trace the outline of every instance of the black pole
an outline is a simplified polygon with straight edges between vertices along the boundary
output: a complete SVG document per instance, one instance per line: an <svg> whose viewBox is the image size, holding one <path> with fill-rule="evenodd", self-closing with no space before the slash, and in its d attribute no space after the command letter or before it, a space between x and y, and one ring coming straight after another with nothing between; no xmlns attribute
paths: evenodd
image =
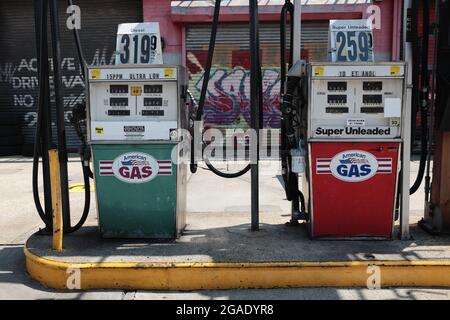
<svg viewBox="0 0 450 320"><path fill-rule="evenodd" d="M250 32L250 91L251 123L251 127L254 131L256 135L256 149L257 153L256 157L251 157L252 162L251 165L251 231L259 231L259 164L259 139L261 95L261 81L259 51L258 13L258 0L249 0Z"/></svg>
<svg viewBox="0 0 450 320"><path fill-rule="evenodd" d="M51 0L50 4L50 8L52 43L54 86L55 98L56 116L57 134L58 148L60 167L61 195L61 199L63 219L64 231L67 232L71 229L70 220L69 194L68 187L68 173L67 164L68 160L67 155L64 106L62 91L61 68L61 49L59 24L58 7L57 0Z"/></svg>

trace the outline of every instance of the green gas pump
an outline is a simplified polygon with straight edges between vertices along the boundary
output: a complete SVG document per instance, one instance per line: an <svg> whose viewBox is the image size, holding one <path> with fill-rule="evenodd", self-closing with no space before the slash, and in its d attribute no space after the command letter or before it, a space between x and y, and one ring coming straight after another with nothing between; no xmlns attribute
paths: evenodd
<svg viewBox="0 0 450 320"><path fill-rule="evenodd" d="M135 238L174 239L179 235L185 226L187 165L184 161L180 144L182 137L181 130L187 127L187 112L184 107L187 88L185 67L173 65L137 65L93 66L88 68L88 142L91 147L94 166L96 196L99 226L102 236L106 238Z"/></svg>

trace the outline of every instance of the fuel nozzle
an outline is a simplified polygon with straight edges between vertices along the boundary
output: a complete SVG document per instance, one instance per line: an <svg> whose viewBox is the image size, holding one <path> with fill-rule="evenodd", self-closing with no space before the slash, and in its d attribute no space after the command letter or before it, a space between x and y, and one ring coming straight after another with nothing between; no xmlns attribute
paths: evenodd
<svg viewBox="0 0 450 320"><path fill-rule="evenodd" d="M78 124L83 121L86 120L86 105L83 101L83 103L79 103L77 104L73 107L71 115L69 115L69 119L72 124Z"/></svg>
<svg viewBox="0 0 450 320"><path fill-rule="evenodd" d="M295 148L298 146L298 142L296 136L295 128L294 123L294 119L296 115L296 110L294 106L294 93L299 83L300 78L294 77L288 77L288 83L286 92L283 96L282 101L281 112L282 110L283 119L286 130L285 132L289 149Z"/></svg>
<svg viewBox="0 0 450 320"><path fill-rule="evenodd" d="M305 62L302 60L298 60L289 70L287 79L286 84L286 92L283 94L282 99L281 112L282 110L283 119L286 130L285 132L288 146L289 149L294 149L298 147L299 143L296 135L295 126L296 109L294 105L295 94L298 87L301 79L305 73Z"/></svg>

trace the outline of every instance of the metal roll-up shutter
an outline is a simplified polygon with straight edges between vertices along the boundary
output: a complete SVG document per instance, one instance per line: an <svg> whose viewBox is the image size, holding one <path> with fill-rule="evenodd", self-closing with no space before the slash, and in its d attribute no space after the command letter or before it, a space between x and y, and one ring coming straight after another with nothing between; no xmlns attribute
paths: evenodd
<svg viewBox="0 0 450 320"><path fill-rule="evenodd" d="M205 123L215 127L224 128L248 128L250 123L250 114L249 97L250 89L249 66L249 25L238 24L228 25L221 24L218 31L211 75L205 107ZM264 127L271 128L280 128L279 81L280 65L279 43L280 33L278 24L270 23L260 24L260 45L262 64L264 100ZM187 28L186 38L187 66L190 73L190 80L189 87L195 97L199 98L203 77L203 73L206 63L211 25L192 25ZM302 56L309 61L326 61L328 44L328 20L318 22L303 22L302 27Z"/></svg>
<svg viewBox="0 0 450 320"><path fill-rule="evenodd" d="M36 112L38 101L38 84L34 22L34 5L32 0L1 0L0 7L0 118L16 115L21 119L22 130L26 143L33 143L36 125ZM88 64L110 64L114 62L115 39L118 24L128 22L142 22L142 0L73 0L74 4L80 7L81 13L81 26L80 35L85 57ZM68 114L77 103L84 101L84 83L80 75L80 69L72 30L67 29L66 22L68 17L66 1L58 1L60 22L61 39L63 90L66 114L66 126L67 146L74 151L79 146L79 140L67 119ZM56 142L56 130L54 129L54 142ZM49 52L51 57L51 46Z"/></svg>

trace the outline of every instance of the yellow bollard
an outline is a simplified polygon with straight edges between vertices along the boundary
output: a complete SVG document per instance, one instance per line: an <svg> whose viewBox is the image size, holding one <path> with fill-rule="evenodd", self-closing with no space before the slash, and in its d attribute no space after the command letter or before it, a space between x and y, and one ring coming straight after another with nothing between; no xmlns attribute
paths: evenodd
<svg viewBox="0 0 450 320"><path fill-rule="evenodd" d="M52 249L58 251L58 252L62 251L63 231L62 211L61 204L60 171L58 155L58 151L56 149L48 150L49 156L50 173L51 185L52 209L53 231L53 238Z"/></svg>

